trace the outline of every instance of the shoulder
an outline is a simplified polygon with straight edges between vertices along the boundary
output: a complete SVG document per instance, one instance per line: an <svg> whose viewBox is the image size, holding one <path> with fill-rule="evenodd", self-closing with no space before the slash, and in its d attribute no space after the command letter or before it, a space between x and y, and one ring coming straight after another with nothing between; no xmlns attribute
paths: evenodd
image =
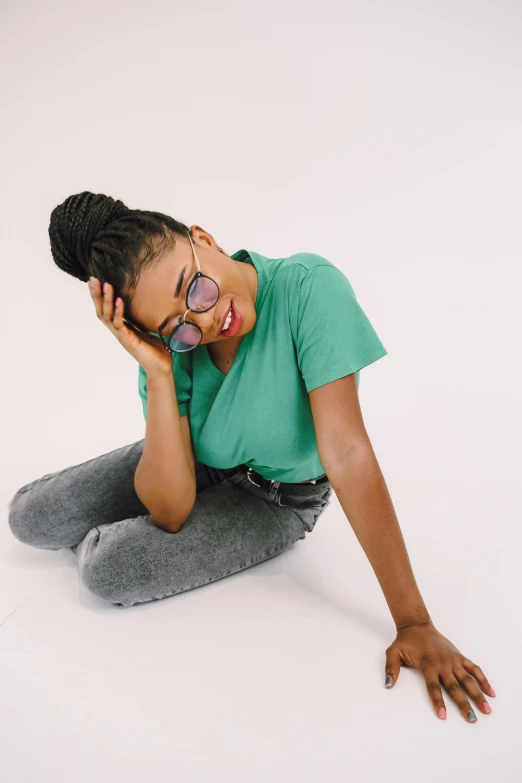
<svg viewBox="0 0 522 783"><path fill-rule="evenodd" d="M316 253L308 252L298 252L282 260L277 270L277 276L280 281L286 280L294 290L309 287L336 285L340 283L344 286L351 286L345 274L331 261L325 257Z"/></svg>
<svg viewBox="0 0 522 783"><path fill-rule="evenodd" d="M298 252L284 259L278 272L288 283L291 290L306 301L310 297L315 298L323 296L330 297L332 290L336 298L345 297L356 298L354 288L345 273L331 261L325 257L316 253L308 252Z"/></svg>
<svg viewBox="0 0 522 783"><path fill-rule="evenodd" d="M319 267L336 268L334 264L326 258L318 254L310 252L298 252L284 259L281 265L280 269L285 269L299 274L304 274Z"/></svg>

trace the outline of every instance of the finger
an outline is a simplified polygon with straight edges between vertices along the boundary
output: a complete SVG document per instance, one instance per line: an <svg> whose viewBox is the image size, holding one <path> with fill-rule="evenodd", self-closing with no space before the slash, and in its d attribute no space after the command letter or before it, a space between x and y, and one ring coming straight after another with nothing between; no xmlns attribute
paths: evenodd
<svg viewBox="0 0 522 783"><path fill-rule="evenodd" d="M106 281L103 285L103 316L105 321L109 326L112 322L114 305L113 304L113 289L111 285Z"/></svg>
<svg viewBox="0 0 522 783"><path fill-rule="evenodd" d="M468 722L473 723L477 721L477 718L467 697L465 692L451 670L451 671L440 672L439 677L449 696L454 700L463 716Z"/></svg>
<svg viewBox="0 0 522 783"><path fill-rule="evenodd" d="M494 697L496 696L495 692L480 667L467 658L463 658L462 663L463 668L477 680L484 692Z"/></svg>
<svg viewBox="0 0 522 783"><path fill-rule="evenodd" d="M124 309L122 297L117 297L114 303L112 321L108 324L114 331L119 340L127 349L136 347L140 337L127 326L124 320Z"/></svg>
<svg viewBox="0 0 522 783"><path fill-rule="evenodd" d="M483 714L488 714L492 712L491 708L485 699L483 693L474 677L470 674L461 666L454 666L454 675L468 694L475 702Z"/></svg>
<svg viewBox="0 0 522 783"><path fill-rule="evenodd" d="M89 281L89 286L92 298L95 305L96 315L97 313L98 318L102 319L102 301L100 293L100 284L97 278L91 277Z"/></svg>
<svg viewBox="0 0 522 783"><path fill-rule="evenodd" d="M392 645L386 649L385 681L385 687L390 688L394 686L400 673L401 661L400 653L397 645Z"/></svg>
<svg viewBox="0 0 522 783"><path fill-rule="evenodd" d="M438 670L432 666L427 666L420 669L425 681L428 693L437 715L441 719L446 719L446 710L441 685L439 679Z"/></svg>
<svg viewBox="0 0 522 783"><path fill-rule="evenodd" d="M113 324L116 329L119 330L124 326L124 319L123 321L124 313L124 306L121 297L118 297L115 302L114 309L114 313Z"/></svg>

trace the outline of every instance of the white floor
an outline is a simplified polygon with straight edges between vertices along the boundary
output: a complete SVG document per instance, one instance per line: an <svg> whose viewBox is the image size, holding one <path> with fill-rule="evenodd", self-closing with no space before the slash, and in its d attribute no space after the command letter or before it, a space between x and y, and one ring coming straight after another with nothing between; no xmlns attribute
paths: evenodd
<svg viewBox="0 0 522 783"><path fill-rule="evenodd" d="M0 775L5 783L371 783L522 783L521 354L521 280L520 183L522 179L522 5L515 0L366 2L362 0L219 2L10 1L0 8L0 102L2 298L0 524ZM54 264L47 233L52 210L70 196L85 191L108 195L134 209L159 211L209 232L228 255L243 248L277 259L305 251L320 254L343 270L389 354L361 372L360 397L366 425L392 496L422 595L439 630L484 670L496 691L491 713L468 724L446 693L447 721L437 719L420 673L404 667L393 690L384 689L385 650L395 638L395 627L375 575L335 497L311 535L280 556L212 584L167 599L124 609L101 602L79 584L74 552L37 550L16 541L7 524L7 503L17 489L33 479L144 438L145 426L138 391L138 366L97 317L86 285Z"/></svg>
<svg viewBox="0 0 522 783"><path fill-rule="evenodd" d="M384 651L394 638L394 625L371 569L335 497L311 535L280 556L212 584L172 597L129 608L110 607L79 585L74 553L36 550L17 541L4 523L0 533L0 638L2 763L10 781L131 781L177 779L189 783L203 781L372 781L385 778L408 781L519 781L522 769L519 752L522 694L520 668L519 550L505 535L510 510L517 506L517 487L507 484L478 485L425 482L401 487L396 500L407 522L423 505L423 532L431 527L432 535L407 536L407 545L421 590L436 625L459 649L483 668L497 693L490 716L478 713L478 723L468 724L446 694L447 721L440 721L433 712L422 678L416 670L403 668L394 690L384 690ZM473 512L460 517L458 534L447 544L448 518L440 523L442 510L451 496L452 518L472 499ZM473 539L473 528L486 528L493 512L504 519L504 535L492 521L489 541Z"/></svg>

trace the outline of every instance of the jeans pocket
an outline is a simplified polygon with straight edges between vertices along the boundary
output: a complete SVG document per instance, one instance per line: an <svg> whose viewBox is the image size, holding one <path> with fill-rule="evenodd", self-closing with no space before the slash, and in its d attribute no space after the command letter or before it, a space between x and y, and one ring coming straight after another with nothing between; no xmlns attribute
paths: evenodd
<svg viewBox="0 0 522 783"><path fill-rule="evenodd" d="M322 496L323 506L323 508L325 508L329 505L331 501L331 497L333 493L333 487L329 486L325 492Z"/></svg>
<svg viewBox="0 0 522 783"><path fill-rule="evenodd" d="M285 494L283 490L279 489L276 495L276 501L279 506L288 506L296 509L307 510L317 513L317 517L330 503L330 499L334 489L330 486L322 493L316 493L310 496L300 495Z"/></svg>
<svg viewBox="0 0 522 783"><path fill-rule="evenodd" d="M222 486L231 486L240 487L245 485L250 484L248 478L244 469L241 468L236 471L232 473L225 477L221 483Z"/></svg>

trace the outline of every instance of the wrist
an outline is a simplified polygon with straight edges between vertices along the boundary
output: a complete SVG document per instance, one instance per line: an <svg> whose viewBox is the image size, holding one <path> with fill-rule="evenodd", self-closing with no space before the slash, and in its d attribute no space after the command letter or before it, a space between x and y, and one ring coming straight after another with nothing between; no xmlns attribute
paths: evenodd
<svg viewBox="0 0 522 783"><path fill-rule="evenodd" d="M413 627L436 628L431 620L420 622L414 622L407 624L402 625L399 627L398 625L396 628L397 633L402 630Z"/></svg>
<svg viewBox="0 0 522 783"><path fill-rule="evenodd" d="M398 631L406 627L415 626L424 626L433 625L433 622L426 608L427 607L418 607L417 609L413 609L401 612L400 615L394 616L395 623L397 631Z"/></svg>
<svg viewBox="0 0 522 783"><path fill-rule="evenodd" d="M171 378L173 375L173 370L172 363L165 363L165 366L160 365L156 365L148 370L145 366L144 368L146 373L148 383L150 380L154 381L157 379L162 380L165 378Z"/></svg>

